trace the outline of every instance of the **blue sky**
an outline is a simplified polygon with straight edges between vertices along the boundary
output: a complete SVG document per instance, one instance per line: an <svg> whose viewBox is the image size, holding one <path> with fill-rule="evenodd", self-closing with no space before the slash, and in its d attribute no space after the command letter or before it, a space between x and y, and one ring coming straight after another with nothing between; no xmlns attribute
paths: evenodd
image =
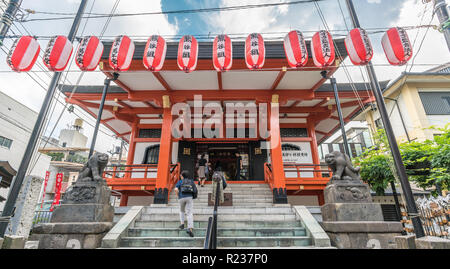
<svg viewBox="0 0 450 269"><path fill-rule="evenodd" d="M165 36L192 34L213 35L218 33L233 34L241 33L240 39L252 32L261 32L266 39L279 38L291 30L314 31L325 29L313 3L235 11L228 11L209 13L161 15L113 18L105 33L104 39L111 39L120 34L136 36L135 40L146 40L147 36L156 33ZM435 17L431 22L431 4L424 5L421 0L354 0L363 28L384 28L396 26L414 26L422 24L439 24ZM376 52L373 60L380 80L395 79L402 71L424 71L436 65L450 61L450 55L442 35L434 29L427 31L423 29L407 31L411 40L417 40L414 47L416 57L414 66L398 67L388 67L380 42L383 33L370 36ZM286 2L290 0L126 0L121 0L116 13L144 12L231 6L252 4ZM5 53L0 51L0 90L35 110L39 111L45 92L25 74L19 74L8 72L1 72L10 70L5 61ZM340 0L344 14L343 18L337 0L325 0L319 3L331 31L346 30L346 23L351 28L351 24L345 4L345 0ZM22 32L26 29L36 36L67 35L72 21L46 22L30 22L16 25ZM63 12L76 12L81 0L24 0L22 7L40 11ZM345 63L348 67L350 79L342 69L335 75L339 82L360 81L367 81L366 76L362 77L360 69L352 67L348 59ZM83 20L79 34L84 29L83 35L99 35L107 19L89 19L85 27L86 20ZM100 13L109 13L115 1L109 0L96 0L91 12ZM121 144L110 136L100 133L98 149L105 152L115 144ZM85 74L80 83L101 85L104 78L99 72ZM75 116L65 113L63 119L57 128L56 137L61 128L72 122ZM37 73L38 78L44 85L50 81L49 74ZM81 74L73 72L68 75L69 83L75 83ZM5 48L9 49L14 40L5 40ZM58 104L54 114L59 115L63 106ZM85 132L89 137L93 129L87 125ZM42 49L46 47L47 40L40 40ZM86 11L90 10L94 1L90 0ZM29 15L30 19L49 15ZM56 121L57 116L50 120L51 128ZM426 33L427 34L420 52L419 47ZM72 65L70 70L77 70L76 66ZM103 131L108 132L106 128L102 127ZM12 28L17 33L16 26ZM276 35L266 34L276 32ZM95 122L90 117L89 122Z"/></svg>

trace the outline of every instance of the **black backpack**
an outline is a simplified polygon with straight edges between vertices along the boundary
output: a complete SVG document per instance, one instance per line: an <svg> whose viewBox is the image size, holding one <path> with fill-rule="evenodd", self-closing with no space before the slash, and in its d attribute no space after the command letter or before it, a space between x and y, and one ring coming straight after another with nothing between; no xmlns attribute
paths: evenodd
<svg viewBox="0 0 450 269"><path fill-rule="evenodd" d="M193 181L189 179L183 179L180 188L180 192L183 194L194 194L195 191L194 190Z"/></svg>

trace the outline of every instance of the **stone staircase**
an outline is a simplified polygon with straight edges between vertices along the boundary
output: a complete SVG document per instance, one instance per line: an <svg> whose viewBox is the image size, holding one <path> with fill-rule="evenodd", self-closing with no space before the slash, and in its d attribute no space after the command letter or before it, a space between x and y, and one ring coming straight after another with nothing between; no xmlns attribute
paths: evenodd
<svg viewBox="0 0 450 269"><path fill-rule="evenodd" d="M266 184L229 184L224 193L233 193L233 207L218 207L218 248L314 248L314 241L310 232L306 229L298 216L290 205L272 205L272 192ZM191 238L184 230L179 230L179 206L174 192L170 193L169 205L152 205L143 208L140 213L119 239L118 247L123 248L202 248L208 223L208 218L212 216L213 208L207 205L208 193L212 193L212 185L207 185L203 188L198 187L199 192L198 197L194 202L194 231L195 237Z"/></svg>

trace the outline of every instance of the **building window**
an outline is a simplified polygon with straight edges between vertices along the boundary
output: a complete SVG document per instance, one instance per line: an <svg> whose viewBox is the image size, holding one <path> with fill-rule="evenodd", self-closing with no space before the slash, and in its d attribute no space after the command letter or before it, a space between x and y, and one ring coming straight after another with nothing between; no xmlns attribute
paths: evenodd
<svg viewBox="0 0 450 269"><path fill-rule="evenodd" d="M145 149L144 158L142 164L158 164L160 147L159 145L153 145L155 146L150 146Z"/></svg>
<svg viewBox="0 0 450 269"><path fill-rule="evenodd" d="M2 136L0 136L0 146L5 147L9 149L10 149L12 144L13 140L6 138Z"/></svg>
<svg viewBox="0 0 450 269"><path fill-rule="evenodd" d="M421 99L426 115L450 115L450 92L419 92L419 95Z"/></svg>
<svg viewBox="0 0 450 269"><path fill-rule="evenodd" d="M375 124L377 129L383 129L383 126L381 118L376 120L375 119Z"/></svg>
<svg viewBox="0 0 450 269"><path fill-rule="evenodd" d="M449 106L450 108L450 97L443 97L444 100L448 102L447 103Z"/></svg>

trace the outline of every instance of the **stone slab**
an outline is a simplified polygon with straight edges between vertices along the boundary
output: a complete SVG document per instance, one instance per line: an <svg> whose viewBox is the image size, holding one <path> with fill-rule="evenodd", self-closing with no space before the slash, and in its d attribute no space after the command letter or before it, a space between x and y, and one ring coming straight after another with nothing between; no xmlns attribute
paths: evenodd
<svg viewBox="0 0 450 269"><path fill-rule="evenodd" d="M397 236L396 235L395 240L397 247L397 249L416 249L415 238L416 240L415 235L409 235L405 236Z"/></svg>
<svg viewBox="0 0 450 269"><path fill-rule="evenodd" d="M334 181L324 189L324 194L325 204L332 203L372 203L372 200L370 192L370 187L360 181Z"/></svg>
<svg viewBox="0 0 450 269"><path fill-rule="evenodd" d="M399 233L329 233L328 234L332 242L332 245L340 249L395 249L395 237Z"/></svg>
<svg viewBox="0 0 450 269"><path fill-rule="evenodd" d="M321 207L323 221L380 221L384 220L381 207L379 204L367 203L328 203Z"/></svg>
<svg viewBox="0 0 450 269"><path fill-rule="evenodd" d="M113 224L110 222L102 222L96 223L98 222L92 223L87 222L85 223L45 223L36 225L33 230L33 234L98 234L103 233L108 231L112 228Z"/></svg>
<svg viewBox="0 0 450 269"><path fill-rule="evenodd" d="M233 194L231 193L224 193L224 202L219 205L220 206L233 206ZM211 200L212 193L208 193L208 206L214 206L214 204L215 202Z"/></svg>
<svg viewBox="0 0 450 269"><path fill-rule="evenodd" d="M298 217L299 217L303 224L306 229L311 236L315 247L331 247L330 239L327 234L305 206L294 206L294 211Z"/></svg>
<svg viewBox="0 0 450 269"><path fill-rule="evenodd" d="M119 242L121 237L125 235L129 227L135 224L134 223L141 215L144 208L143 206L133 206L105 236L102 240L101 245L104 248L115 248L119 247Z"/></svg>
<svg viewBox="0 0 450 269"><path fill-rule="evenodd" d="M41 187L42 187L43 179L38 177L32 176L27 176L22 186L18 197L16 203L16 207L14 215L11 219L6 233L12 235L22 236L26 239L28 238L33 222L36 206L40 197Z"/></svg>
<svg viewBox="0 0 450 269"><path fill-rule="evenodd" d="M64 204L55 208L51 218L51 223L77 222L112 222L114 217L114 207L108 204Z"/></svg>
<svg viewBox="0 0 450 269"><path fill-rule="evenodd" d="M416 248L419 249L450 249L450 240L442 238L430 236L426 236L415 240Z"/></svg>
<svg viewBox="0 0 450 269"><path fill-rule="evenodd" d="M106 233L100 234L43 234L40 239L39 244L39 249L94 249L99 247L102 239Z"/></svg>
<svg viewBox="0 0 450 269"><path fill-rule="evenodd" d="M21 236L9 235L5 235L3 242L3 249L24 249L25 245L25 237Z"/></svg>
<svg viewBox="0 0 450 269"><path fill-rule="evenodd" d="M322 226L327 233L331 232L334 233L402 233L403 228L400 222L371 221L351 222L353 221L329 222L323 221Z"/></svg>
<svg viewBox="0 0 450 269"><path fill-rule="evenodd" d="M24 250L25 249L38 249L39 243L39 241L27 241L25 244Z"/></svg>

